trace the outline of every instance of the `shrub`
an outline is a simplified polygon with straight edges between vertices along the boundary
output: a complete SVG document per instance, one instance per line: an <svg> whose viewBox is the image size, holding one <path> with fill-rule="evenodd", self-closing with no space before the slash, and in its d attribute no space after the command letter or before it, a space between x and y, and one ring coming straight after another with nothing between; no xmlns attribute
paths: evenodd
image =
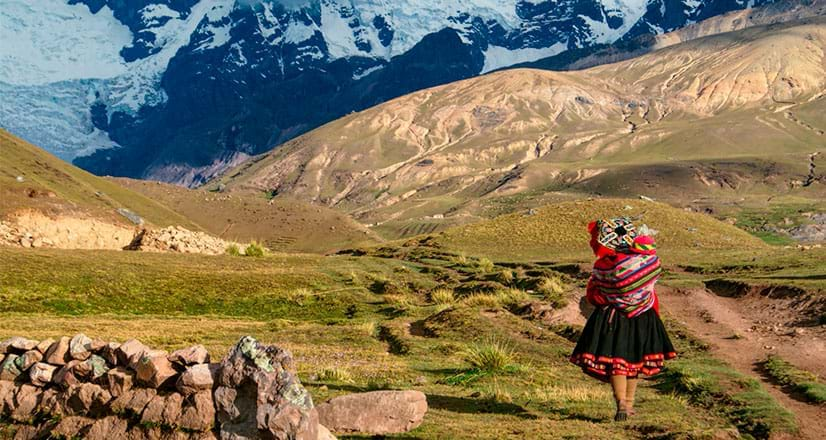
<svg viewBox="0 0 826 440"><path fill-rule="evenodd" d="M234 243L229 245L226 249L225 253L231 256L240 256L241 254L239 246Z"/></svg>
<svg viewBox="0 0 826 440"><path fill-rule="evenodd" d="M256 241L253 241L248 244L245 249L244 254L249 257L262 257L265 255L266 251L263 245Z"/></svg>
<svg viewBox="0 0 826 440"><path fill-rule="evenodd" d="M464 354L464 360L473 368L483 372L493 373L505 371L514 361L514 353L512 347L507 343L491 338L473 345L466 350Z"/></svg>
<svg viewBox="0 0 826 440"><path fill-rule="evenodd" d="M455 296L453 290L444 288L439 288L431 292L430 297L431 301L435 304L442 305L455 303Z"/></svg>

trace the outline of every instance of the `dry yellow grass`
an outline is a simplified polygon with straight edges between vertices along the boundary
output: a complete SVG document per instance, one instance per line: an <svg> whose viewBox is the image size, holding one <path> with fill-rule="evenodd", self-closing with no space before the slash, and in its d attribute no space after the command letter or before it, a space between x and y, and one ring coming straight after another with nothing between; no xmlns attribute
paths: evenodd
<svg viewBox="0 0 826 440"><path fill-rule="evenodd" d="M677 252L685 250L699 250L714 251L721 250L766 249L766 245L758 239L741 230L703 214L687 212L662 203L631 199L596 199L553 204L538 209L534 215L519 213L504 215L491 220L447 230L437 237L437 241L448 249L505 260L552 259L589 256L590 252L587 226L590 221L601 218L625 216L638 218L637 225L646 224L659 233L655 236L659 250L669 252Z"/></svg>

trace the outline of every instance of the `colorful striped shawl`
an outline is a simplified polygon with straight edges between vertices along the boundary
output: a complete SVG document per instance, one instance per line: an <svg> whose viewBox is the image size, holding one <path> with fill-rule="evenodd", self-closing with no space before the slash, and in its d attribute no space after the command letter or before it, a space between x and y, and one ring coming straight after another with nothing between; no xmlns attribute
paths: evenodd
<svg viewBox="0 0 826 440"><path fill-rule="evenodd" d="M661 269L659 258L655 255L636 255L618 254L616 258L608 258L600 259L594 267L591 279L592 285L599 289L603 297L614 307L629 317L635 317L652 308L655 300L654 293L654 286L660 275Z"/></svg>

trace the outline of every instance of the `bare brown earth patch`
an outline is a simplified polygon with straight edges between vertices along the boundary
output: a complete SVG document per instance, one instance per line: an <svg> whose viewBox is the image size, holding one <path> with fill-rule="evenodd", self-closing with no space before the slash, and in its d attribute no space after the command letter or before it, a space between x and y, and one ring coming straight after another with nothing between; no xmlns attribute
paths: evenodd
<svg viewBox="0 0 826 440"><path fill-rule="evenodd" d="M759 380L772 396L795 414L800 428L799 438L812 440L826 438L826 420L823 407L802 402L786 394L780 386L763 376L761 365L769 354L777 354L795 366L817 374L822 378L826 376L826 331L825 327L795 326L796 312L791 299L775 299L753 292L737 297L721 297L705 289L677 289L661 287L660 292L664 313L676 319L689 328L699 338L710 344L713 354L729 363L738 370Z"/></svg>

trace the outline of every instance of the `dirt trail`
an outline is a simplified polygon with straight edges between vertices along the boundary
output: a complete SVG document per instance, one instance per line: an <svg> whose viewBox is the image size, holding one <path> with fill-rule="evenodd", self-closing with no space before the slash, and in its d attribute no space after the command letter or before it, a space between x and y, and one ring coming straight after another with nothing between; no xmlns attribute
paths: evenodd
<svg viewBox="0 0 826 440"><path fill-rule="evenodd" d="M796 415L801 432L795 438L810 440L826 439L826 408L804 402L784 392L782 388L763 375L760 364L770 353L776 353L794 365L817 374L822 378L826 376L826 345L821 335L805 329L802 334L794 332L792 327L784 334L780 334L775 330L770 331L765 328L765 317L747 313L741 305L742 299L720 297L704 289L671 289L663 287L660 291L664 312L672 316L685 325L698 337L711 345L714 355L726 361L739 371L759 380L778 401ZM730 337L739 334L739 339Z"/></svg>

